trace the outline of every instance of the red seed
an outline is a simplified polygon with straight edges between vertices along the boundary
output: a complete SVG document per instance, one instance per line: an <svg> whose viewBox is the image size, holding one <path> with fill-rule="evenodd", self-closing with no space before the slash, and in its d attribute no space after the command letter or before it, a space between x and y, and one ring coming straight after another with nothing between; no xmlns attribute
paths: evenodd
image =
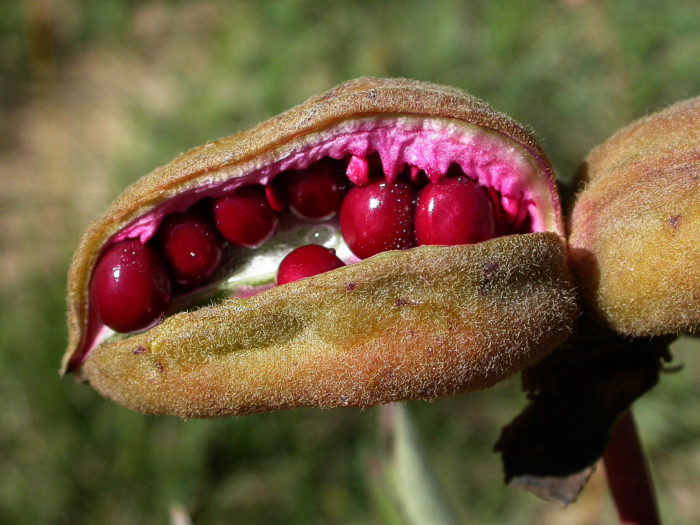
<svg viewBox="0 0 700 525"><path fill-rule="evenodd" d="M213 208L214 219L217 228L224 238L233 244L251 248L259 247L272 236L278 223L278 217L276 213L270 206L267 200L264 187L260 185L250 185L238 189L231 195L217 199L214 203Z"/></svg>
<svg viewBox="0 0 700 525"><path fill-rule="evenodd" d="M500 207L500 197L497 191L493 188L489 188L488 190L491 203L495 226L501 223L503 219L502 218L503 213Z"/></svg>
<svg viewBox="0 0 700 525"><path fill-rule="evenodd" d="M270 182L265 188L265 192L268 203L273 210L277 212L282 212L285 207L285 203L279 189L276 184Z"/></svg>
<svg viewBox="0 0 700 525"><path fill-rule="evenodd" d="M511 224L506 220L504 212L501 207L501 195L493 188L489 188L488 191L493 213L494 227L494 237L497 237L510 234L512 229Z"/></svg>
<svg viewBox="0 0 700 525"><path fill-rule="evenodd" d="M155 251L149 245L144 245L137 239L127 239L119 242L110 247L102 256L95 268L90 285L92 302L103 323L118 332L129 332L148 327L162 315L169 303L171 296L171 283L164 264Z"/></svg>
<svg viewBox="0 0 700 525"><path fill-rule="evenodd" d="M282 261L278 269L277 280L277 284L280 285L316 275L341 267L345 265L341 259L336 256L334 250L318 245L310 244L298 248L289 253Z"/></svg>
<svg viewBox="0 0 700 525"><path fill-rule="evenodd" d="M300 217L305 219L322 220L330 218L337 213L341 203L342 181L342 168L338 162L329 157L313 164L304 170L289 172L285 178L287 200L291 211Z"/></svg>
<svg viewBox="0 0 700 525"><path fill-rule="evenodd" d="M439 183L429 183L419 192L415 213L415 237L418 245L455 245L476 243L494 237L494 221L492 207L488 193L476 183L464 176L444 178Z"/></svg>
<svg viewBox="0 0 700 525"><path fill-rule="evenodd" d="M363 259L383 251L409 248L414 245L413 222L413 203L415 196L415 191L410 185L403 182L388 183L378 180L361 187L353 187L345 197L340 210L340 224L341 232L348 246L356 256Z"/></svg>
<svg viewBox="0 0 700 525"><path fill-rule="evenodd" d="M177 283L185 287L189 287L200 284L208 280L214 275L221 265L223 257L223 242L218 233L202 214L194 212L188 212L181 214L175 214L168 217L162 226L158 237L163 246L166 257Z"/></svg>

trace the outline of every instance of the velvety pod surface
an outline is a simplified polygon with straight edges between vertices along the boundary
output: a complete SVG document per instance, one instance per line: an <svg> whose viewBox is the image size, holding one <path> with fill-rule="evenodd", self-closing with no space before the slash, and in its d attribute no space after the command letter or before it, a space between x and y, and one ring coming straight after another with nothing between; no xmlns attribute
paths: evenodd
<svg viewBox="0 0 700 525"><path fill-rule="evenodd" d="M679 103L629 125L590 153L582 169L582 176L585 186L577 198L570 219L570 252L578 283L590 307L617 331L634 336L697 332L700 328L700 97Z"/></svg>
<svg viewBox="0 0 700 525"><path fill-rule="evenodd" d="M68 284L69 347L63 361L63 371L74 372L115 401L146 412L206 417L303 406L367 406L399 399L431 398L489 386L539 359L569 337L577 310L567 268L561 212L551 167L531 135L520 125L458 89L399 79L359 79L344 84L250 130L189 151L133 184L85 231L71 265Z"/></svg>
<svg viewBox="0 0 700 525"><path fill-rule="evenodd" d="M488 387L542 357L566 338L576 309L566 269L563 245L554 233L502 237L481 244L452 247L431 246L404 252L387 252L357 264L313 277L294 286L281 286L247 299L232 299L215 306L173 316L147 332L99 346L83 366L93 386L121 403L146 412L172 413L185 417L217 416L300 406L369 406L393 400L440 397L465 390Z"/></svg>

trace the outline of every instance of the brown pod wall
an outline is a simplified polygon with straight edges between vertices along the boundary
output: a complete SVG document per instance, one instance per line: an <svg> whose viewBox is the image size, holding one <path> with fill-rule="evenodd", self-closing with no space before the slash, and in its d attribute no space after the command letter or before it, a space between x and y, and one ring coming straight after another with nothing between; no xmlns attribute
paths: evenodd
<svg viewBox="0 0 700 525"><path fill-rule="evenodd" d="M700 330L700 97L674 104L664 110L634 122L591 151L580 170L582 188L574 203L568 222L570 255L577 282L587 307L599 319L618 332L632 336L696 333Z"/></svg>

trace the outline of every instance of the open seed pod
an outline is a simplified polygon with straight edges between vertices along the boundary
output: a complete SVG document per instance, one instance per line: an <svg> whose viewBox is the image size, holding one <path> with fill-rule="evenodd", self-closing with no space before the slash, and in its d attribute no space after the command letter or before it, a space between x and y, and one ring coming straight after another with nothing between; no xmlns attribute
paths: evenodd
<svg viewBox="0 0 700 525"><path fill-rule="evenodd" d="M581 178L585 186L576 199L570 218L570 253L577 280L587 305L596 316L618 332L633 336L691 333L700 331L700 97L679 103L627 126L589 154L581 170Z"/></svg>
<svg viewBox="0 0 700 525"><path fill-rule="evenodd" d="M402 399L431 398L487 387L539 360L569 336L578 309L567 267L562 216L552 171L544 154L525 128L460 90L407 80L359 79L344 84L248 131L191 150L133 184L85 231L69 271L68 298L69 343L61 371L76 373L105 395L135 410L192 417L231 415L302 406L368 406Z"/></svg>

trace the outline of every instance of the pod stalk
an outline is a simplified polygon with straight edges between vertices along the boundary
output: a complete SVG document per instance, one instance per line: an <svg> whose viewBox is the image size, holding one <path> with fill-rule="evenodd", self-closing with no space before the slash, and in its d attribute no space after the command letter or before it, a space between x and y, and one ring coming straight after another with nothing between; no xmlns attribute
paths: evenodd
<svg viewBox="0 0 700 525"><path fill-rule="evenodd" d="M627 410L620 417L612 434L606 450L603 456L603 462L609 487L617 509L619 520L622 525L660 525L661 521L658 510L652 481L631 410Z"/></svg>

